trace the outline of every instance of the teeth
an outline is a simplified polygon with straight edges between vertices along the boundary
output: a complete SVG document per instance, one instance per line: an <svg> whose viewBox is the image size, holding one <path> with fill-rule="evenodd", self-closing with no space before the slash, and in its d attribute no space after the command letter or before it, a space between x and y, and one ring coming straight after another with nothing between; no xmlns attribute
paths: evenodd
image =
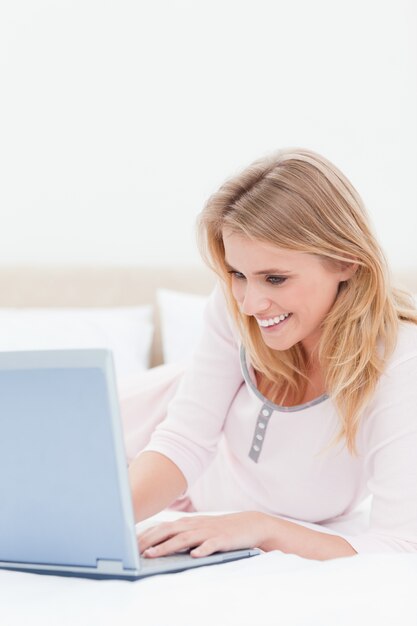
<svg viewBox="0 0 417 626"><path fill-rule="evenodd" d="M266 327L276 325L278 324L285 319L291 314L287 313L276 317L264 320L257 320L259 325L262 327Z"/></svg>

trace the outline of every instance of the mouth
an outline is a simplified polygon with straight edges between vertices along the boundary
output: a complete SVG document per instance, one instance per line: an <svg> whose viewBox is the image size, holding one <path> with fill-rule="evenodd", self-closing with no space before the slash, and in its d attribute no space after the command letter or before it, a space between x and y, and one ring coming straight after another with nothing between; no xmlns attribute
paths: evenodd
<svg viewBox="0 0 417 626"><path fill-rule="evenodd" d="M277 327L279 325L284 323L288 318L292 316L292 313L287 313L277 316L273 317L264 319L260 319L256 318L258 324L262 330L265 329Z"/></svg>

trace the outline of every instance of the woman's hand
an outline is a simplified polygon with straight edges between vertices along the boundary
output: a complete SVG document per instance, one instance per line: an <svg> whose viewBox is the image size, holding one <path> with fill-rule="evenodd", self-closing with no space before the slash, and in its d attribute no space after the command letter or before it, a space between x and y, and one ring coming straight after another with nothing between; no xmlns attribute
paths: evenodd
<svg viewBox="0 0 417 626"><path fill-rule="evenodd" d="M190 554L195 557L207 556L215 552L258 547L262 544L267 536L270 516L254 511L252 512L242 512L223 515L185 517L173 522L162 523L143 532L138 537L141 554L146 557L159 557L192 548Z"/></svg>
<svg viewBox="0 0 417 626"><path fill-rule="evenodd" d="M207 556L215 552L258 547L265 551L276 550L317 560L323 560L356 555L356 551L343 537L308 528L289 520L254 511L222 515L186 517L173 522L163 523L146 530L138 536L140 551L145 557L159 557L192 548L190 554L195 557Z"/></svg>

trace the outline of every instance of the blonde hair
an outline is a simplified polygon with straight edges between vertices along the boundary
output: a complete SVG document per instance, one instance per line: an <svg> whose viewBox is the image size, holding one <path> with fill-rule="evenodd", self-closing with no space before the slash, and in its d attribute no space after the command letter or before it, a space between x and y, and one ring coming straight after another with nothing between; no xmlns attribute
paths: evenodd
<svg viewBox="0 0 417 626"><path fill-rule="evenodd" d="M341 421L341 428L333 443L337 443L344 438L349 452L356 455L355 441L361 414L370 401L386 362L395 347L399 319L417 323L417 312L409 293L391 286L391 279L383 253L373 234L363 202L351 183L332 163L318 154L307 149L289 148L258 160L223 184L208 200L198 219L198 237L200 250L205 261L221 278L229 308L254 368L261 374L259 389L272 400L283 403L289 394L300 403L307 386L307 357L299 343L284 351L274 351L264 343L257 323L254 318L241 313L231 291L231 277L226 266L223 239L223 229L286 249L318 255L323 259L358 263L358 269L349 280L339 284L337 299L322 324L322 331L317 354L325 379L326 391L336 405Z"/></svg>

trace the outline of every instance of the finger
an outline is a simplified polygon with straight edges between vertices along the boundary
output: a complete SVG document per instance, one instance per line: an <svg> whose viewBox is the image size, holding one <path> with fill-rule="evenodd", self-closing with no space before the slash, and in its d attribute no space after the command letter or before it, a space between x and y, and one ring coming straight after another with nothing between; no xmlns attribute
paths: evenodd
<svg viewBox="0 0 417 626"><path fill-rule="evenodd" d="M190 551L190 555L194 557L203 557L208 556L216 552L226 551L230 549L230 547L227 547L223 540L219 537L210 537L204 541L198 546Z"/></svg>
<svg viewBox="0 0 417 626"><path fill-rule="evenodd" d="M184 532L156 545L155 544L143 551L143 556L152 558L164 556L192 548L198 546L206 538L198 535L194 532Z"/></svg>
<svg viewBox="0 0 417 626"><path fill-rule="evenodd" d="M137 535L138 543L141 553L149 547L160 543L180 533L199 529L205 520L205 516L197 516L195 517L191 517L181 518L173 522L164 522L147 529L144 532Z"/></svg>
<svg viewBox="0 0 417 626"><path fill-rule="evenodd" d="M157 544L170 538L176 535L177 531L170 525L164 523L147 530L143 533L139 534L137 537L138 544L141 552L153 545Z"/></svg>

